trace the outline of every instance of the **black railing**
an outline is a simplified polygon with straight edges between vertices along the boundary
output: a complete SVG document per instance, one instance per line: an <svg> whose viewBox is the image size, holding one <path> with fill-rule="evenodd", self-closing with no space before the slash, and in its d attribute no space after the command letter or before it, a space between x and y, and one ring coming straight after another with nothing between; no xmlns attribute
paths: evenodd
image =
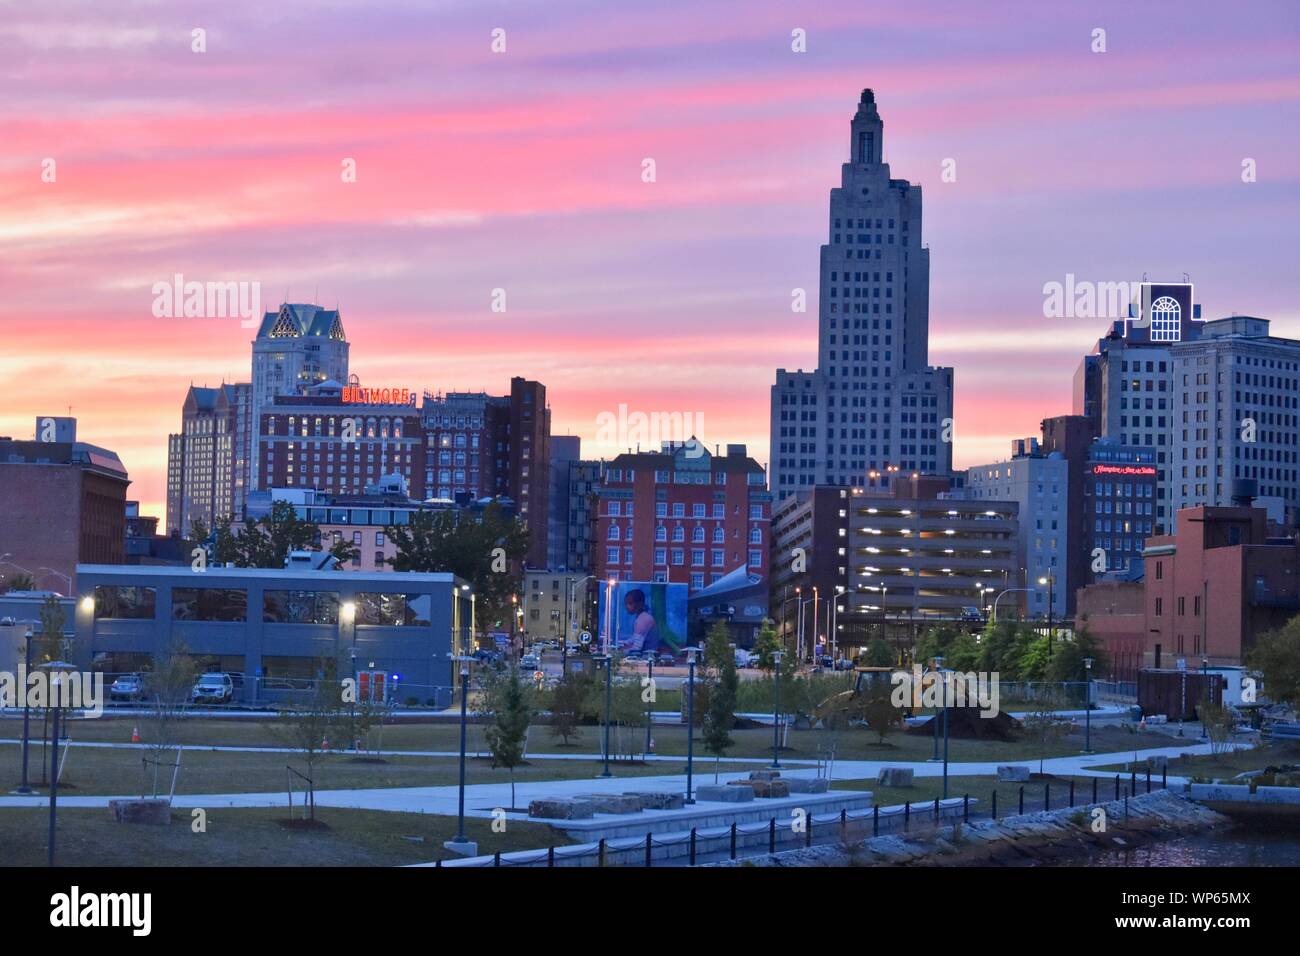
<svg viewBox="0 0 1300 956"><path fill-rule="evenodd" d="M628 865L654 867L657 849L685 848L683 853L659 855L660 865L687 865L773 853L781 850L856 843L876 835L934 830L954 823L999 818L998 790L994 789L985 803L969 794L925 802L920 813L910 800L900 805L838 810L821 816L815 813L704 828L696 827L663 837L649 831L642 836L603 838L596 844L562 845L539 850L507 851L459 864L469 866L553 866L595 860L598 866ZM1078 804L1075 779L1053 789L1051 780L1043 782L1041 805L1034 799L1031 805L1045 812L1098 804L1100 777L1092 777L1092 801ZM1152 792L1153 782L1149 773L1144 787L1133 772L1128 783L1117 773L1113 779L1114 801ZM1018 813L1024 815L1027 785L1017 787ZM743 837L759 837L765 833L766 838L743 843ZM1162 773L1159 788L1166 789L1166 776ZM1030 786L1029 797L1034 798L1036 787ZM683 864L672 862L684 855Z"/></svg>

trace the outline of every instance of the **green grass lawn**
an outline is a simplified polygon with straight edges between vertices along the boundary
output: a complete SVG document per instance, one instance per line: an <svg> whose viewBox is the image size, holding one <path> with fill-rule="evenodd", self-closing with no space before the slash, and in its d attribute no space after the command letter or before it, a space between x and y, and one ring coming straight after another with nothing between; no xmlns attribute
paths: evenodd
<svg viewBox="0 0 1300 956"><path fill-rule="evenodd" d="M207 811L206 833L192 832L190 811L174 809L170 827L116 823L105 809L63 808L58 812L57 863L66 866L382 866L429 862L453 857L441 844L456 835L455 817L318 807L315 816L327 829L297 831L280 825L289 816L285 808L217 808ZM0 808L0 864L18 866L45 866L48 813L46 808ZM565 834L544 825L509 820L505 833L492 833L490 820L466 818L466 834L482 854L572 843ZM423 843L403 837L423 837Z"/></svg>
<svg viewBox="0 0 1300 956"><path fill-rule="evenodd" d="M305 764L299 755L275 752L222 751L185 751L177 784L177 794L284 792L287 784L286 764L305 773ZM383 762L337 754L318 763L315 774L318 790L448 786L457 784L459 761L453 757L386 757ZM146 779L140 750L73 747L66 759L60 789L67 795L137 795ZM544 780L593 779L603 770L599 760L549 760L529 762L513 771L521 802L528 798L526 783ZM610 768L615 777L635 777L683 772L684 765L614 761ZM493 769L489 759L469 759L466 774L468 784L509 784L511 773L503 768ZM0 785L6 792L21 780L19 748L6 746L0 754ZM48 770L40 764L41 747L33 748L28 778L44 793ZM170 769L159 771L161 794L170 789ZM761 762L723 766L736 771L760 768ZM152 794L152 770L147 779Z"/></svg>
<svg viewBox="0 0 1300 956"><path fill-rule="evenodd" d="M881 746L875 734L863 728L849 728L835 737L825 730L791 730L783 754L795 759L814 760L835 742L839 759L918 761L930 758L933 748L931 736L894 731ZM273 720L195 718L179 723L178 741L186 745L270 747L283 746L283 738L276 734ZM1025 761L1037 758L1041 749L1047 757L1071 755L1082 750L1082 730L1042 748L1030 740L1008 742L950 739L949 750L951 761ZM396 723L372 733L368 745L388 751L438 751L452 753L459 749L459 724L453 720L418 723ZM145 742L150 740L151 729L146 721L108 716L97 720L74 720L70 730L73 741L128 742L137 725ZM1131 731L1112 726L1093 726L1092 749L1098 753L1177 745L1170 737L1154 732ZM597 755L601 748L601 727L583 726L580 735L566 746L542 723L530 729L529 752ZM771 755L772 728L734 729L731 736L735 742L727 757L766 759ZM685 757L687 750L686 728L679 724L654 724L655 754ZM614 752L644 749L644 728L629 728L614 732ZM469 753L486 754L485 723L470 723L467 735ZM17 739L21 736L21 720L0 720L0 738ZM41 723L33 724L33 738L41 736ZM698 730L695 747L697 757L702 753ZM11 748L0 748L0 762Z"/></svg>

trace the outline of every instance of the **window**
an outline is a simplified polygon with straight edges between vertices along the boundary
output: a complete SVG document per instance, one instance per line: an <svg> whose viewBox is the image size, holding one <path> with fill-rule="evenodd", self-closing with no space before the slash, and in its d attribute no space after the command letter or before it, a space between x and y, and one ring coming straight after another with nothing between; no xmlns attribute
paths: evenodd
<svg viewBox="0 0 1300 956"><path fill-rule="evenodd" d="M151 619L155 617L156 597L156 589L147 587L127 586L96 586L94 590L95 617L109 619Z"/></svg>
<svg viewBox="0 0 1300 956"><path fill-rule="evenodd" d="M194 588L185 587L172 589L172 620L220 622L243 622L247 620L247 591L242 589L212 588Z"/></svg>
<svg viewBox="0 0 1300 956"><path fill-rule="evenodd" d="M432 595L380 592L363 593L355 595L356 614L355 621L356 625L379 626L428 626L431 618Z"/></svg>
<svg viewBox="0 0 1300 956"><path fill-rule="evenodd" d="M339 592L326 592L295 590L266 590L263 596L263 619L264 623L333 625L338 623Z"/></svg>
<svg viewBox="0 0 1300 956"><path fill-rule="evenodd" d="M760 567L762 564L762 550L749 550L748 564L752 567Z"/></svg>

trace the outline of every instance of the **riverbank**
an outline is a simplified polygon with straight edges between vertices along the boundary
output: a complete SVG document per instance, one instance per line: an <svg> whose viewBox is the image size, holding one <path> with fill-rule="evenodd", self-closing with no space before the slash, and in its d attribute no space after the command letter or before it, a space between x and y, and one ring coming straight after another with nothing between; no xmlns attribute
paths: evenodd
<svg viewBox="0 0 1300 956"><path fill-rule="evenodd" d="M1168 791L1158 791L1129 799L963 824L958 822L918 833L875 837L850 845L836 845L793 850L745 860L718 862L716 866L1008 866L1053 863L1103 851L1130 849L1188 834L1230 827L1232 822L1221 814Z"/></svg>

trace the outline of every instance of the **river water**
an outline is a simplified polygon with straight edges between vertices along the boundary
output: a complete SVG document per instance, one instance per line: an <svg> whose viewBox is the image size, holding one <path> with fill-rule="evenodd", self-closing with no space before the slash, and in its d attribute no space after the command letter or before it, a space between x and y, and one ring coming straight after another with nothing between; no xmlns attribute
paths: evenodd
<svg viewBox="0 0 1300 956"><path fill-rule="evenodd" d="M1281 828L1273 824L1247 823L1228 828L1185 836L1129 850L1108 850L1103 853L1065 861L1055 861L1050 865L1123 867L1280 866L1300 866L1300 828Z"/></svg>

